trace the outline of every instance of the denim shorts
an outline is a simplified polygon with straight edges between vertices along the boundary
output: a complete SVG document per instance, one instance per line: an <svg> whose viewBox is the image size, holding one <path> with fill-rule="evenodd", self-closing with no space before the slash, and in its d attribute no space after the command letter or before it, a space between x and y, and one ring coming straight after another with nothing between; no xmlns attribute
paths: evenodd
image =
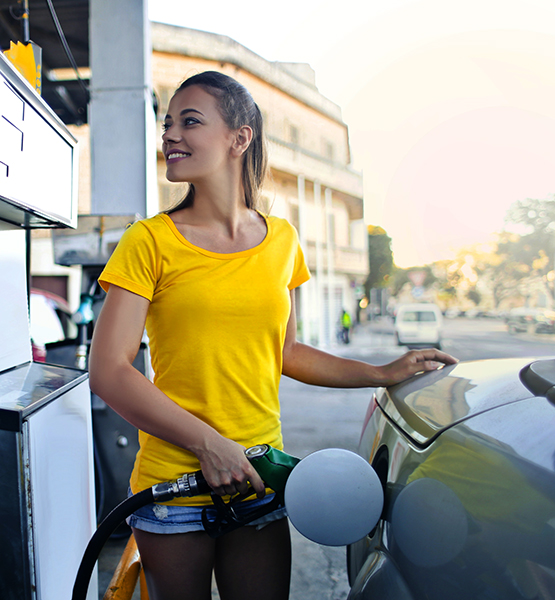
<svg viewBox="0 0 555 600"><path fill-rule="evenodd" d="M214 505L202 506L183 506L160 504L149 504L139 509L127 518L126 522L131 527L148 532L164 534L185 533L196 531L205 531L201 518L203 509L207 507L207 516L210 521L214 520L217 514ZM235 513L240 517L255 509L266 505L274 498L275 494L266 494L265 498L244 501L233 504ZM266 524L287 517L285 507L281 507L247 524L261 529Z"/></svg>

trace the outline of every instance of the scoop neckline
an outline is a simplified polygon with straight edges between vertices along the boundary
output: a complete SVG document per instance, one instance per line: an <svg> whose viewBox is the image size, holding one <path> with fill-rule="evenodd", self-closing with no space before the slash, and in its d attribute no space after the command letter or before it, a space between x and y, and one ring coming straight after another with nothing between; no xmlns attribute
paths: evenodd
<svg viewBox="0 0 555 600"><path fill-rule="evenodd" d="M226 260L243 257L245 257L259 253L269 242L271 235L271 230L270 221L267 216L257 210L256 212L263 218L266 225L266 235L262 241L258 245L246 250L230 253L220 253L211 251L195 245L185 238L169 215L165 213L160 214L163 220L169 227L172 232L177 239L186 246L201 254L211 257Z"/></svg>

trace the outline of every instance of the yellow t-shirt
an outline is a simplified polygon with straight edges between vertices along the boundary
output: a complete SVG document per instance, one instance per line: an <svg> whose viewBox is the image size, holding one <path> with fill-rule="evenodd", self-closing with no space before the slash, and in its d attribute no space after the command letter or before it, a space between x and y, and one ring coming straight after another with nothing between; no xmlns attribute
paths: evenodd
<svg viewBox="0 0 555 600"><path fill-rule="evenodd" d="M264 442L281 450L282 440L278 392L282 366L282 352L290 309L290 291L310 278L295 229L286 220L266 216L267 235L259 246L245 251L227 254L211 252L193 245L182 236L169 216L162 214L135 223L126 230L99 279L105 291L111 283L147 298L150 302L146 322L156 386L178 404L216 429L219 433L247 447ZM134 493L160 482L170 480L199 469L199 462L193 454L144 432L139 431L140 447L131 477L131 488ZM202 505L210 502L208 495L174 500L174 504Z"/></svg>

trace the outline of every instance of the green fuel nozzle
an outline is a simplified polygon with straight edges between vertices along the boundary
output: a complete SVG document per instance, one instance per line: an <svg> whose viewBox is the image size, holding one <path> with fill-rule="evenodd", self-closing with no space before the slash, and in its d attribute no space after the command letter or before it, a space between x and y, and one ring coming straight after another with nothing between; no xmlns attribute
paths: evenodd
<svg viewBox="0 0 555 600"><path fill-rule="evenodd" d="M266 444L262 444L249 448L244 452L253 465L266 485L278 494L283 494L287 480L292 470L301 460L274 448Z"/></svg>

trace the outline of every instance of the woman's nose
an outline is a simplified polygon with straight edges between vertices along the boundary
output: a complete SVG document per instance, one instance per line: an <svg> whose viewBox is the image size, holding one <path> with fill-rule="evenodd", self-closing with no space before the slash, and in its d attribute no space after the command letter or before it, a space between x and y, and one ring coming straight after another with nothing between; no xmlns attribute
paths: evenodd
<svg viewBox="0 0 555 600"><path fill-rule="evenodd" d="M179 141L181 138L177 128L173 125L169 125L165 130L162 135L162 139L164 142L173 141Z"/></svg>

